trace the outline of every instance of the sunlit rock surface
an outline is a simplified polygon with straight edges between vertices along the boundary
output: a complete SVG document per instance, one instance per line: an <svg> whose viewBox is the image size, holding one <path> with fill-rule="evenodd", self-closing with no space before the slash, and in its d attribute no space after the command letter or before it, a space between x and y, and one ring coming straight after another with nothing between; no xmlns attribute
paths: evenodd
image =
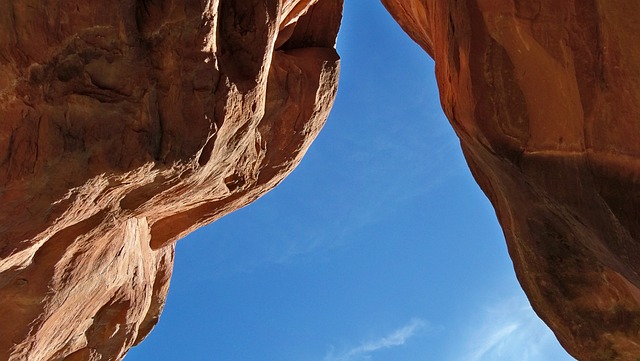
<svg viewBox="0 0 640 361"><path fill-rule="evenodd" d="M327 118L336 91L339 62L334 47L342 11L342 0L88 1L0 1L0 360L120 360L131 346L141 341L156 323L164 303L173 264L174 242L190 231L251 202L280 182L297 164Z"/></svg>
<svg viewBox="0 0 640 361"><path fill-rule="evenodd" d="M633 0L536 0L381 0L404 30L434 58L442 105L460 140L469 165L476 179L493 204L504 231L518 278L536 311L552 329L564 347L579 360L605 361L614 360L637 361L640 357L640 23L640 2Z"/></svg>

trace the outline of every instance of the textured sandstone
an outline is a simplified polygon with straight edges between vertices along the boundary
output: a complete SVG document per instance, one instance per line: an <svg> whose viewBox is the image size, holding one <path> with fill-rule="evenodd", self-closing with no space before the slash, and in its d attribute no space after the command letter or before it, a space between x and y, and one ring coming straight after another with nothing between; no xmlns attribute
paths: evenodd
<svg viewBox="0 0 640 361"><path fill-rule="evenodd" d="M463 0L381 0L399 23L435 60L442 105L460 139L468 163L476 179L493 204L504 231L517 275L535 310L552 329L564 347L579 360L614 360L637 361L640 357L640 46L640 2L632 0Z"/></svg>
<svg viewBox="0 0 640 361"><path fill-rule="evenodd" d="M0 225L0 360L120 360L131 346L141 341L156 323L164 303L173 264L174 241L190 231L248 203L275 186L294 168L324 123L335 95L339 65L334 47L342 9L341 0L214 0L202 1L142 0L49 2L0 0Z"/></svg>

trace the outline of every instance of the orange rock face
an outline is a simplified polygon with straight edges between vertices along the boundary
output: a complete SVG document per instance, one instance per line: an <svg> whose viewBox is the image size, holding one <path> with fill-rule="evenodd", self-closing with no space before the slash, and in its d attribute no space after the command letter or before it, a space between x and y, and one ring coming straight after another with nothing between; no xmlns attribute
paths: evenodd
<svg viewBox="0 0 640 361"><path fill-rule="evenodd" d="M555 1L495 0L383 0L384 4L409 35L434 57L442 105L458 135L472 173L493 204L503 229L518 278L537 313L552 329L564 347L579 360L605 361L612 360L637 361L640 356L640 46L640 3L632 0Z"/></svg>
<svg viewBox="0 0 640 361"><path fill-rule="evenodd" d="M173 262L174 242L188 232L245 205L275 186L295 167L322 126L335 96L339 63L334 47L342 10L341 0L86 1L59 1L47 2L0 0L0 320L0 360L121 360L127 350L145 337L157 321L166 297Z"/></svg>

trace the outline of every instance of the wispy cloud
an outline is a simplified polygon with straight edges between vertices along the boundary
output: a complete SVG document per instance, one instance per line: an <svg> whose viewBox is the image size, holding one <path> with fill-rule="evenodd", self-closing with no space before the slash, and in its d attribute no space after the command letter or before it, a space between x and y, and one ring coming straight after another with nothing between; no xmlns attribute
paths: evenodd
<svg viewBox="0 0 640 361"><path fill-rule="evenodd" d="M324 361L347 361L363 359L368 359L371 353L383 349L404 345L408 339L415 335L417 331L425 326L426 322L420 319L412 319L408 324L400 328L381 338L365 342L360 345L338 355L334 354L334 350L332 350L325 356Z"/></svg>
<svg viewBox="0 0 640 361"><path fill-rule="evenodd" d="M453 359L459 361L504 361L517 359L521 361L544 361L548 360L565 361L575 360L562 349L554 338L553 334L535 314L524 296L519 296L498 303L486 309L481 318L473 324L473 329L462 345L463 352Z"/></svg>
<svg viewBox="0 0 640 361"><path fill-rule="evenodd" d="M492 352L499 348L501 348L513 333L519 329L520 324L509 324L493 331L482 339L478 346L475 347L468 359L471 361L478 361L483 359L487 354Z"/></svg>

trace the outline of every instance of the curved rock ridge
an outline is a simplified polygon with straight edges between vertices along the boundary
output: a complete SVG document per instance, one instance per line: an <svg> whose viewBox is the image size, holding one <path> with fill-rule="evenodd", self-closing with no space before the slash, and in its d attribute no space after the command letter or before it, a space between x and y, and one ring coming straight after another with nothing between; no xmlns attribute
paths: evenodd
<svg viewBox="0 0 640 361"><path fill-rule="evenodd" d="M590 361L620 360L637 361L640 357L640 52L640 3L632 0L590 0L586 1L522 0L381 0L405 31L434 58L442 105L459 138L472 173L493 204L503 229L518 278L536 312L549 325L568 352L579 360Z"/></svg>
<svg viewBox="0 0 640 361"><path fill-rule="evenodd" d="M192 230L247 204L277 185L296 165L326 120L336 92L340 61L334 47L342 12L342 0L245 0L175 1L171 0L61 1L44 2L0 0L0 269L0 360L121 360L128 349L142 340L156 323L166 298L173 262L174 242Z"/></svg>

